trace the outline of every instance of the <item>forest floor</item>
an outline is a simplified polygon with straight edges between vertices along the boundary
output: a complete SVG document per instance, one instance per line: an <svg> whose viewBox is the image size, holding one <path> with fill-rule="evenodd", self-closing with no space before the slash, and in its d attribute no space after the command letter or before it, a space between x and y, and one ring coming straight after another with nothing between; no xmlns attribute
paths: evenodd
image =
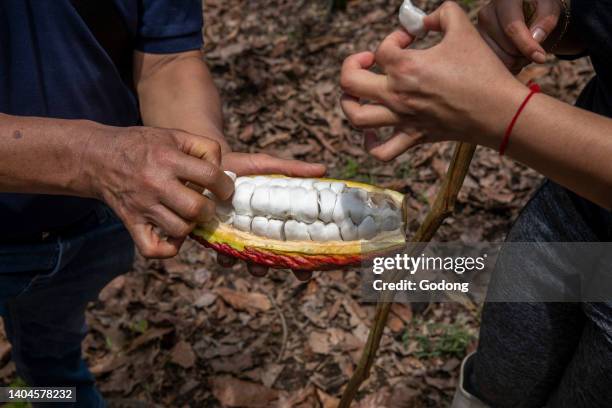
<svg viewBox="0 0 612 408"><path fill-rule="evenodd" d="M288 271L272 271L266 279L251 278L242 264L226 270L216 265L213 253L188 240L177 259L162 261L136 260L133 271L112 281L87 313L90 332L84 343L84 353L103 393L113 399L113 406L208 407L335 407L342 390L355 367L371 324L375 305L359 303L359 278L354 270L320 273L307 283L298 282ZM452 146L446 143L418 147L392 162L383 164L372 159L361 149L361 135L347 124L338 106L340 65L345 57L357 51L372 50L397 25L396 16L401 0L349 0L347 10L330 13L326 1L264 0L207 0L205 10L205 48L207 60L223 97L228 137L235 150L267 153L326 164L332 177L367 181L407 193L418 220L425 214L447 166ZM358 407L444 407L451 399L462 357L477 345L480 307L455 303L443 303L423 307L395 304L372 374L358 395ZM522 206L542 180L537 173L488 149L479 148L460 196L456 215L446 221L435 238L440 241L501 242ZM548 94L571 103L593 73L589 61L560 62L553 58L546 65L526 68L520 78L536 80ZM18 382L7 341L0 337L0 379L6 383ZM474 17L480 1L464 0L463 4ZM415 1L430 11L441 2ZM425 48L437 40L433 35L418 45ZM140 399L142 406L127 402Z"/></svg>

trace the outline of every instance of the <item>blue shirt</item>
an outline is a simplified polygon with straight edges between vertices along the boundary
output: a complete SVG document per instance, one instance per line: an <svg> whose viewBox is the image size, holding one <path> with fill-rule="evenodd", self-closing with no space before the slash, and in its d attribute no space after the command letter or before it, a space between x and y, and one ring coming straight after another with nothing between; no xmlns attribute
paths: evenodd
<svg viewBox="0 0 612 408"><path fill-rule="evenodd" d="M571 23L574 27L575 32L579 34L586 49L586 54L590 56L596 75L583 91L577 103L580 107L608 117L612 117L612 0L571 0Z"/></svg>
<svg viewBox="0 0 612 408"><path fill-rule="evenodd" d="M137 98L129 86L125 84L112 60L69 0L1 0L0 5L0 112L15 115L71 119L87 119L114 126L131 126L139 123L139 111ZM114 1L120 18L124 21L134 49L150 53L169 53L200 49L202 42L202 0L100 0ZM44 231L52 231L71 224L86 216L96 204L95 200L72 197L41 195L0 193L0 238L33 234Z"/></svg>

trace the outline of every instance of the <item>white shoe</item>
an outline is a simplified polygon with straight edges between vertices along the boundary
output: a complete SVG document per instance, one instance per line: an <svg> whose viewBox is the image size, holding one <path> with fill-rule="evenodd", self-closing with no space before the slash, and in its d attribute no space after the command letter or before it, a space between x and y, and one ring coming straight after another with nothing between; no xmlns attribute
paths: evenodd
<svg viewBox="0 0 612 408"><path fill-rule="evenodd" d="M482 401L465 390L464 385L465 366L467 361L474 353L474 352L466 356L463 361L461 365L460 372L459 383L454 396L453 401L450 408L491 408Z"/></svg>

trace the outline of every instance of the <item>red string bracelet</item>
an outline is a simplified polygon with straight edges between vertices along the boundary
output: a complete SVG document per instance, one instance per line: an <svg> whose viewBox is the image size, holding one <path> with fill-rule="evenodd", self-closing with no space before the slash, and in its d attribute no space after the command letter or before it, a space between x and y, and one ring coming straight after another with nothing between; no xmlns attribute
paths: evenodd
<svg viewBox="0 0 612 408"><path fill-rule="evenodd" d="M541 92L540 86L536 83L530 83L528 84L530 92L520 106L509 125L505 133L502 141L499 148L499 153L502 157L504 155L508 145L510 137L512 133L514 127L520 115L523 111L530 100L535 94Z"/></svg>

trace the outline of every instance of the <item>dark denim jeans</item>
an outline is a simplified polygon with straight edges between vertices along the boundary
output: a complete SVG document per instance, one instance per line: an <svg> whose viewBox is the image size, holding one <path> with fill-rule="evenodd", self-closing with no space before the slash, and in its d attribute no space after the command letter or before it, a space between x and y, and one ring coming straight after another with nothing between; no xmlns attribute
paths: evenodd
<svg viewBox="0 0 612 408"><path fill-rule="evenodd" d="M583 408L612 407L612 298L610 302L592 303L486 303L483 310L479 347L466 366L466 388L493 407L532 408ZM507 238L508 242L612 242L612 212L603 209L551 182L546 182L535 195L522 212ZM505 263L503 253L498 260L488 292L504 291L509 299L508 291L525 290L521 282L530 282L542 287L555 281L555 275L566 271L534 269L529 258L511 257ZM554 266L555 253L542 253L540 264ZM603 269L612 273L612 265L602 265Z"/></svg>
<svg viewBox="0 0 612 408"><path fill-rule="evenodd" d="M49 243L33 245L0 245L0 310L12 348L12 358L16 365L17 373L31 386L77 386L77 404L49 403L50 407L105 407L105 402L94 386L94 379L81 356L81 343L87 331L84 312L88 302L96 299L100 290L115 277L128 271L132 265L134 249L131 238L121 223L109 209L101 205L96 210L92 224L80 231L78 227L69 235L56 237Z"/></svg>

